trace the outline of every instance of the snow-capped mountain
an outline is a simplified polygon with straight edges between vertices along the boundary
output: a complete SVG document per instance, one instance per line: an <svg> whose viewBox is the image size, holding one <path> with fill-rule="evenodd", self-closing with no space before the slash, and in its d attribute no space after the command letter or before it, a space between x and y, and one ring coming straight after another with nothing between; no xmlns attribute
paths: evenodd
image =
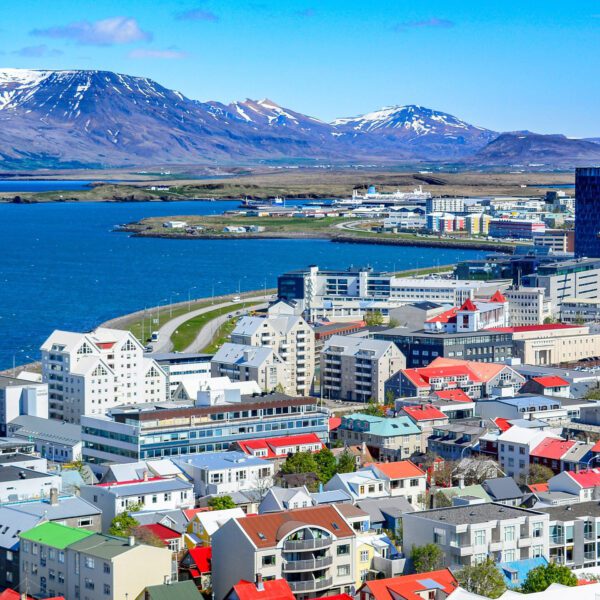
<svg viewBox="0 0 600 600"><path fill-rule="evenodd" d="M402 106L386 108L357 117L341 119L328 123L281 106L269 99L240 101L229 104L192 100L149 79L103 71L67 71L0 69L0 168L152 165L173 163L242 162L266 159L312 159L334 161L375 160L381 162L467 160L477 153L484 159L483 149L499 134L467 123L451 115L419 106Z"/></svg>

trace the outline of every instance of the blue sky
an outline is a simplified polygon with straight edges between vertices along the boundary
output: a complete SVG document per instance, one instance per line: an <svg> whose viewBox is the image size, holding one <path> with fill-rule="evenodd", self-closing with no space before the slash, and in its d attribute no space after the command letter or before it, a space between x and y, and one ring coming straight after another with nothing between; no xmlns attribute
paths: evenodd
<svg viewBox="0 0 600 600"><path fill-rule="evenodd" d="M193 98L229 102L236 99L268 97L285 106L327 120L364 113L387 105L416 103L448 112L468 121L497 130L528 129L545 133L558 132L573 136L600 136L600 76L600 2L588 0L563 1L513 0L473 2L469 0L392 1L316 0L154 0L29 0L20 3L0 0L0 64L9 67L63 69L103 69L150 77Z"/></svg>

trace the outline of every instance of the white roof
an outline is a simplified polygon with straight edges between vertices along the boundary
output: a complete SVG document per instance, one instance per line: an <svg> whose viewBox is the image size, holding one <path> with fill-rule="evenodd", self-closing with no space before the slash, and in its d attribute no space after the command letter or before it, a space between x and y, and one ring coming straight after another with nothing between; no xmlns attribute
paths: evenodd
<svg viewBox="0 0 600 600"><path fill-rule="evenodd" d="M260 367L266 362L276 357L281 360L272 348L229 343L224 343L214 356L211 362L230 364L238 364L253 367Z"/></svg>
<svg viewBox="0 0 600 600"><path fill-rule="evenodd" d="M41 346L41 351L50 351L53 345L57 344L65 347L65 350L69 352L72 351L87 337L86 334L58 330L54 330L52 333ZM90 340L89 340L92 345L95 344Z"/></svg>
<svg viewBox="0 0 600 600"><path fill-rule="evenodd" d="M37 373L29 371L23 370L18 375L18 379L32 382L41 383L42 381L42 377L41 373Z"/></svg>
<svg viewBox="0 0 600 600"><path fill-rule="evenodd" d="M196 519L200 522L209 536L212 536L215 532L232 518L240 518L245 516L244 512L241 508L237 507L236 508L213 511L196 513L194 517Z"/></svg>
<svg viewBox="0 0 600 600"><path fill-rule="evenodd" d="M108 373L112 373L111 369L100 357L92 355L87 355L79 359L76 364L72 365L71 368L70 373L76 375L85 375L96 368L100 363L106 369Z"/></svg>
<svg viewBox="0 0 600 600"><path fill-rule="evenodd" d="M508 590L501 595L497 600L563 600L567 598L570 600L595 600L600 593L600 583L594 583L587 585L572 587L565 586L560 584L554 583L549 586L545 591L541 592L526 594ZM448 596L448 600L489 600L488 597L471 593L459 587Z"/></svg>
<svg viewBox="0 0 600 600"><path fill-rule="evenodd" d="M550 438L561 439L560 436L548 431L541 431L534 429L520 427L515 425L513 426L505 432L498 436L498 441L511 443L526 444L531 447L540 443L544 438Z"/></svg>

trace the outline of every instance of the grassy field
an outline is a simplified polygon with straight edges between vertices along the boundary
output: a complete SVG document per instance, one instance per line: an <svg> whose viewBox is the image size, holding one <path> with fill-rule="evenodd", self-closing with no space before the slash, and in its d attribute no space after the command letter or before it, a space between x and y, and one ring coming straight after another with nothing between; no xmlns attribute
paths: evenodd
<svg viewBox="0 0 600 600"><path fill-rule="evenodd" d="M239 318L235 317L228 320L219 327L212 339L209 345L200 350L201 352L209 354L214 354L222 345L228 341L229 337L234 329Z"/></svg>
<svg viewBox="0 0 600 600"><path fill-rule="evenodd" d="M253 305L251 303L243 302L210 311L194 317L184 322L173 334L171 338L174 351L183 351L193 343L201 329L211 322L213 319L233 312L241 311Z"/></svg>

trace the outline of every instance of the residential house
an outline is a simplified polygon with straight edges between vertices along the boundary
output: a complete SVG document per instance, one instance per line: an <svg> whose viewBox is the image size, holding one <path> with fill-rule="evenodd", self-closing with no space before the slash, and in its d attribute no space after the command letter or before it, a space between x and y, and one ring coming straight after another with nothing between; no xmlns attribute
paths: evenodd
<svg viewBox="0 0 600 600"><path fill-rule="evenodd" d="M142 511L173 510L179 508L190 508L194 506L193 484L177 479L150 478L146 480L138 480L130 482L110 483L82 486L80 493L82 497L102 510L102 531L108 531L115 516L123 512L135 509Z"/></svg>
<svg viewBox="0 0 600 600"><path fill-rule="evenodd" d="M108 536L52 523L44 523L20 534L21 543L20 560L21 581L27 580L28 589L36 590L36 595L42 598L59 594L67 598L87 598L91 600L103 600L107 598L138 598L147 586L161 584L172 579L171 552L165 549L136 543L134 539Z"/></svg>
<svg viewBox="0 0 600 600"><path fill-rule="evenodd" d="M318 452L326 446L316 433L310 433L308 434L287 436L248 440L241 440L231 445L230 450L238 450L250 456L265 459L278 461L284 461L290 454L294 454L298 452Z"/></svg>
<svg viewBox="0 0 600 600"><path fill-rule="evenodd" d="M161 523L150 523L148 524L141 524L136 527L135 532L136 536L138 536L144 541L150 539L160 541L165 547L174 553L178 553L183 548L183 541L181 533L164 525Z"/></svg>
<svg viewBox="0 0 600 600"><path fill-rule="evenodd" d="M539 567L544 567L548 565L548 561L545 557L541 556L540 557L500 563L496 566L504 578L506 587L510 590L513 589L519 589L524 583L530 571Z"/></svg>
<svg viewBox="0 0 600 600"><path fill-rule="evenodd" d="M397 537L401 539L402 515L407 512L412 512L416 509L403 497L390 498L365 499L357 501L356 506L368 514L371 529L378 533L382 533L385 530L390 531Z"/></svg>
<svg viewBox="0 0 600 600"><path fill-rule="evenodd" d="M540 376L531 378L524 384L519 393L523 394L528 393L536 395L570 398L570 383L566 380L559 376L553 375L548 375L546 376Z"/></svg>
<svg viewBox="0 0 600 600"><path fill-rule="evenodd" d="M280 389L288 393L294 393L289 372L289 367L280 355L271 347L259 347L227 342L221 346L211 361L211 376L216 377L228 376L232 381L256 381L263 391L273 391Z"/></svg>
<svg viewBox="0 0 600 600"><path fill-rule="evenodd" d="M258 510L259 514L288 510L299 508L304 508L315 505L316 503L309 491L305 486L294 488L283 488L275 485L268 490L261 502Z"/></svg>
<svg viewBox="0 0 600 600"><path fill-rule="evenodd" d="M316 362L315 345L315 332L301 316L281 314L272 314L268 312L266 317L252 316L241 317L231 334L231 342L247 346L270 347L279 355L288 366L290 381L290 393L303 396L310 395Z"/></svg>
<svg viewBox="0 0 600 600"><path fill-rule="evenodd" d="M237 507L232 509L212 510L195 513L188 526L188 532L194 535L195 544L207 547L211 545L213 535L231 519L245 516L244 512L241 508Z"/></svg>
<svg viewBox="0 0 600 600"><path fill-rule="evenodd" d="M211 494L227 494L232 492L256 490L261 493L273 485L274 467L273 463L262 458L250 456L243 452L230 451L226 452L203 453L191 456L174 459L175 463L185 472L194 484L194 491L197 496L205 496Z"/></svg>
<svg viewBox="0 0 600 600"><path fill-rule="evenodd" d="M487 492L493 502L510 506L520 506L525 498L523 493L512 477L504 477L499 477L483 480L482 485L483 489Z"/></svg>
<svg viewBox="0 0 600 600"><path fill-rule="evenodd" d="M409 458L413 453L423 450L421 445L422 439L420 428L406 416L391 418L375 416L359 413L353 413L342 417L342 422L338 430L338 439L348 445L365 443L372 455L379 460L400 460Z"/></svg>
<svg viewBox="0 0 600 600"><path fill-rule="evenodd" d="M295 597L291 590L290 585L285 579L270 579L266 580L259 574L255 581L240 580L237 584L235 584L227 595L225 600L295 600Z"/></svg>
<svg viewBox="0 0 600 600"><path fill-rule="evenodd" d="M596 500L600 500L600 468L590 468L578 472L570 471L563 471L551 478L548 482L548 488L550 492L563 492L578 497L581 502Z"/></svg>
<svg viewBox="0 0 600 600"><path fill-rule="evenodd" d="M427 441L435 427L448 424L449 418L447 414L435 406L431 403L422 403L424 404L406 405L401 405L398 412L400 415L404 414L410 418L422 431L422 440L421 444L424 449L427 445Z"/></svg>
<svg viewBox="0 0 600 600"><path fill-rule="evenodd" d="M204 600L204 597L197 588L192 581L178 581L174 582L169 582L157 585L147 587L143 596L144 600Z"/></svg>
<svg viewBox="0 0 600 600"><path fill-rule="evenodd" d="M405 552L410 552L413 547L433 543L443 550L445 563L451 569L457 569L484 561L489 557L498 562L505 562L548 555L549 545L549 519L546 513L494 503L481 503L403 514L403 545Z"/></svg>
<svg viewBox="0 0 600 600"><path fill-rule="evenodd" d="M332 336L326 343L321 353L321 394L323 398L362 402L375 402L383 404L385 400L385 383L406 364L403 354L392 342L351 336Z"/></svg>
<svg viewBox="0 0 600 600"><path fill-rule="evenodd" d="M460 460L475 453L478 449L479 445L479 439L488 431L486 427L476 424L471 421L463 422L458 421L444 425L436 426L428 439L428 450L434 453L445 460Z"/></svg>
<svg viewBox="0 0 600 600"><path fill-rule="evenodd" d="M355 501L360 499L373 498L389 497L389 492L387 488L387 481L381 476L374 471L366 468L354 473L339 473L335 475L325 484L324 489L327 491L341 490L351 495Z"/></svg>
<svg viewBox="0 0 600 600"><path fill-rule="evenodd" d="M193 581L197 588L202 591L209 591L212 587L212 581L211 577L212 569L212 547L201 546L188 549L186 553L179 563L179 581Z"/></svg>
<svg viewBox="0 0 600 600"><path fill-rule="evenodd" d="M357 600L416 600L417 598L425 600L444 600L451 596L458 587L458 582L449 569L443 569L434 571L397 577L367 581L358 589Z"/></svg>
<svg viewBox="0 0 600 600"><path fill-rule="evenodd" d="M358 472L370 470L386 482L386 490L391 497L404 497L410 505L417 507L421 506L426 493L426 487L427 477L426 473L409 460L404 461L371 463Z"/></svg>
<svg viewBox="0 0 600 600"><path fill-rule="evenodd" d="M77 333L55 330L41 346L41 357L43 382L48 384L49 417L78 424L82 415L103 415L109 409L120 404L155 402L167 399L167 375L153 359L144 356L144 347L130 331L99 327L91 333Z"/></svg>
<svg viewBox="0 0 600 600"><path fill-rule="evenodd" d="M213 591L215 600L223 600L239 580L254 581L259 573L266 579L286 579L293 593L304 595L349 593L356 582L355 532L335 505L292 510L255 516L231 519L215 533L212 540L213 556Z"/></svg>
<svg viewBox="0 0 600 600"><path fill-rule="evenodd" d="M38 471L13 464L7 464L0 459L0 463L4 463L0 468L0 503L10 502L29 499L37 499L46 497L50 495L50 490L54 488L60 490L62 487L62 480L58 474L48 473Z"/></svg>

